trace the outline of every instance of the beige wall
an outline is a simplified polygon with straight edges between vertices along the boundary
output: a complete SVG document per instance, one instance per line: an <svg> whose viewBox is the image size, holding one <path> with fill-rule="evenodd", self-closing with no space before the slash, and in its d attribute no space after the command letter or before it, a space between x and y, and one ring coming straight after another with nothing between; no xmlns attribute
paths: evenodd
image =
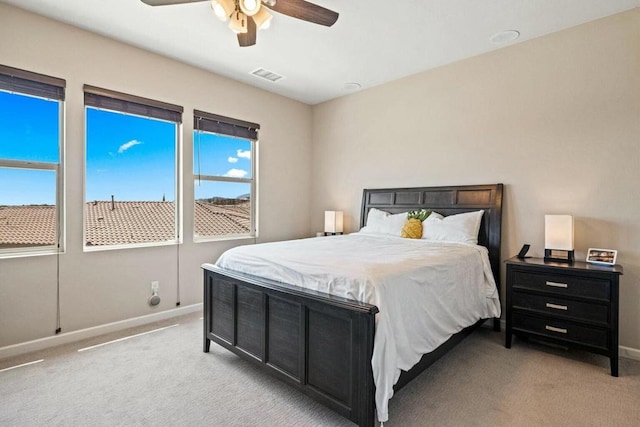
<svg viewBox="0 0 640 427"><path fill-rule="evenodd" d="M183 135L185 170L191 170L191 113L194 108L260 123L260 241L302 237L322 228L322 210L344 209L347 229L357 229L362 188L487 183L502 182L506 185L502 258L515 254L523 242L531 243L533 255L543 253L543 214L568 213L576 216L576 246L581 259L589 246L619 249L619 261L625 268L621 290L621 345L640 349L640 202L634 190L640 174L640 9L635 10L370 89L313 108L93 34L0 3L0 63L67 79L67 252L60 257L62 326L65 332L174 308L176 291L176 246L87 253L82 252L83 109L82 84L89 84L181 105L185 107ZM44 256L0 260L0 347L53 335L55 324L56 257ZM181 304L185 305L201 302L200 263L212 260L237 242L194 244L188 231L180 251ZM153 310L146 304L151 280L159 280L163 303ZM192 230L192 206L184 204L185 230ZM182 187L188 200L194 189L188 178Z"/></svg>
<svg viewBox="0 0 640 427"><path fill-rule="evenodd" d="M358 225L362 188L501 183L505 185L502 259L515 255L523 243L531 243L534 256L544 254L544 214L563 213L575 215L577 256L583 260L587 247L617 248L625 273L621 280L620 344L640 350L640 199L637 194L640 177L640 8L624 13L436 69L316 106L313 111L313 187L312 213L334 208L345 210L347 227L354 231ZM319 218L312 223L316 230L322 227Z"/></svg>
<svg viewBox="0 0 640 427"><path fill-rule="evenodd" d="M310 236L309 204L311 149L311 107L285 98L235 82L181 63L5 5L0 3L0 63L66 79L67 83L66 124L66 169L67 252L60 257L61 310L62 330L66 332L175 308L177 289L177 246L84 253L82 246L82 226L84 138L83 83L184 106L183 125L184 165L187 179L192 166L192 112L194 108L261 124L259 154L260 241ZM53 335L56 324L56 260L54 255L0 260L0 347ZM201 302L201 263L215 260L222 250L245 241L194 244L190 232L193 227L192 180L184 179L184 244L180 246L180 290L182 306ZM161 305L153 309L147 304L152 280L160 280Z"/></svg>

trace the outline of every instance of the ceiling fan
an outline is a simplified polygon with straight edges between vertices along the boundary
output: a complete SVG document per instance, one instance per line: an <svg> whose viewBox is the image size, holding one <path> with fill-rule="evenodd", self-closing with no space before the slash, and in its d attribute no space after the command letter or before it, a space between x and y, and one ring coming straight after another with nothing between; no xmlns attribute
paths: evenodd
<svg viewBox="0 0 640 427"><path fill-rule="evenodd" d="M216 15L223 21L230 20L229 28L237 34L239 44L242 48L256 44L257 29L266 29L270 24L272 16L266 9L319 25L332 26L338 19L338 13L304 0L211 0L211 4ZM209 0L140 0L146 4L152 6L161 6L200 2Z"/></svg>

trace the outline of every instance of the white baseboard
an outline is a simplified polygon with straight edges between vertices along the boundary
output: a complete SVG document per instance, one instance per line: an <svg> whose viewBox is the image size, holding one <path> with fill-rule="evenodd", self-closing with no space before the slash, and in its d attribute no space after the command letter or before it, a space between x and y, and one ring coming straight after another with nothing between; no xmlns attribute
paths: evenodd
<svg viewBox="0 0 640 427"><path fill-rule="evenodd" d="M203 310L203 304L199 303L191 305L133 318L79 330L17 344L6 346L0 348L0 359L11 357L89 338L129 328L143 325Z"/></svg>
<svg viewBox="0 0 640 427"><path fill-rule="evenodd" d="M637 349L623 346L619 346L619 355L620 357L624 357L626 358L640 361L640 349Z"/></svg>

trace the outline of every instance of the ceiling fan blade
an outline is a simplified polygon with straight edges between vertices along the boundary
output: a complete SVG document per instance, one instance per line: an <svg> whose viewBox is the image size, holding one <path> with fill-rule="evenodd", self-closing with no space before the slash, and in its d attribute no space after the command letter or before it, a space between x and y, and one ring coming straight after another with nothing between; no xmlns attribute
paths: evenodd
<svg viewBox="0 0 640 427"><path fill-rule="evenodd" d="M206 1L208 0L140 0L144 3L151 6L160 6L171 5L180 4L193 3Z"/></svg>
<svg viewBox="0 0 640 427"><path fill-rule="evenodd" d="M290 16L295 18L325 26L332 26L337 20L339 15L338 13L304 0L277 0L275 5L271 6L264 4L268 8L279 13Z"/></svg>
<svg viewBox="0 0 640 427"><path fill-rule="evenodd" d="M247 17L247 33L237 33L238 42L241 47L246 47L251 46L256 44L257 28L254 19L251 17Z"/></svg>

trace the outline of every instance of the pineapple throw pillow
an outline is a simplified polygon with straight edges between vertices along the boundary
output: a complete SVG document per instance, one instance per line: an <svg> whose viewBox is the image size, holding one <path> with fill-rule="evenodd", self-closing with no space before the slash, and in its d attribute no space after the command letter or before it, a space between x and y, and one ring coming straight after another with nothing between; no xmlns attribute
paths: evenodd
<svg viewBox="0 0 640 427"><path fill-rule="evenodd" d="M422 238L423 230L423 226L422 222L433 212L429 209L421 209L419 210L409 211L407 214L407 220L404 225L401 232L401 237L406 238L418 239Z"/></svg>

